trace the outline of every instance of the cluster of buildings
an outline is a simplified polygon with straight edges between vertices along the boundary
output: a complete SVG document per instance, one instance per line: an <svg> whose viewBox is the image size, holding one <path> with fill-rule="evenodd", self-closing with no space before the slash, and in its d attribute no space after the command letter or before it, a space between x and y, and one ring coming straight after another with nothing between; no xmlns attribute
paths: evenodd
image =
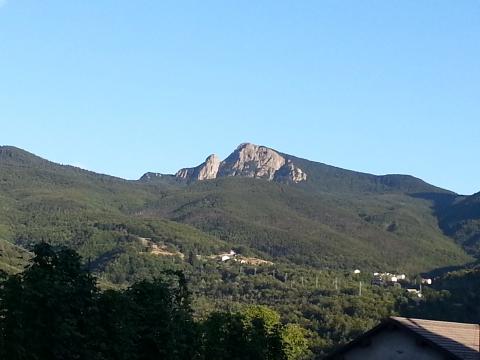
<svg viewBox="0 0 480 360"><path fill-rule="evenodd" d="M405 288L408 294L422 299L422 285L431 285L433 281L431 278L421 278L417 284L417 279L413 283L409 280L405 274L397 274L386 272L383 273L375 272L371 281L371 285L382 286L392 286L396 287Z"/></svg>
<svg viewBox="0 0 480 360"><path fill-rule="evenodd" d="M404 274L393 274L388 272L384 273L383 273L376 272L373 274L372 285L383 286L401 286L401 283L404 283L408 281L406 275Z"/></svg>
<svg viewBox="0 0 480 360"><path fill-rule="evenodd" d="M372 285L385 286L389 285L398 286L403 286L412 285L412 283L405 274L397 274L386 272L383 273L375 272L372 279ZM431 285L433 281L431 278L421 278L417 284L417 280L414 280L414 285Z"/></svg>

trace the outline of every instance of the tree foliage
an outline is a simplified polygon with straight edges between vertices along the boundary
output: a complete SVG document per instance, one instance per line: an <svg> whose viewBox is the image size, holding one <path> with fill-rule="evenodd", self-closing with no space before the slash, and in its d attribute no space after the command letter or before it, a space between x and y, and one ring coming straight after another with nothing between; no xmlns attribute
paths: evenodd
<svg viewBox="0 0 480 360"><path fill-rule="evenodd" d="M97 287L96 280L82 264L79 257L74 251L64 248L54 248L44 242L36 246L30 265L22 273L8 276L2 272L0 291L0 358L16 360L65 359L124 359L143 360L166 359L170 360L193 359L256 359L260 360L281 359L289 360L300 359L307 349L307 342L301 338L302 333L290 325L282 325L278 313L266 307L248 307L241 312L212 314L204 320L194 321L187 282L182 272L174 271L165 271L162 276L151 281L141 281L123 290L109 290L102 292Z"/></svg>

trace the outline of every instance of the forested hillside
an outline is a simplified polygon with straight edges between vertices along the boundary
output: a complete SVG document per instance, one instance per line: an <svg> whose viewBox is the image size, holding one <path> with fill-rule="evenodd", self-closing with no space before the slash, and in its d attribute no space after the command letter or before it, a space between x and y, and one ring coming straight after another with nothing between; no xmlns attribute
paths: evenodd
<svg viewBox="0 0 480 360"><path fill-rule="evenodd" d="M401 310L403 314L407 316L449 321L471 323L480 323L480 267L469 268L450 272L436 279L432 288L426 288L424 292L425 297L425 301L418 303L411 302L402 305Z"/></svg>
<svg viewBox="0 0 480 360"><path fill-rule="evenodd" d="M96 264L106 265L118 255L141 245L136 239L143 237L151 238L160 245L174 248L186 256L190 250L204 256L233 247L243 246L244 250L273 261L286 261L308 266L347 269L358 267L366 269L388 269L402 271L422 271L442 266L463 264L471 259L450 239L443 235L437 224L431 202L404 191L411 189L416 195L421 191L448 193L413 178L400 176L382 177L356 173L298 159L293 160L304 168L309 177L305 184L286 184L238 177L222 178L188 184L165 177L155 178L155 181L129 181L89 172L73 167L57 165L15 148L5 147L0 150L0 194L2 201L0 227L0 237L28 249L32 242L47 240L55 244L70 245ZM334 183L337 178L337 190L327 191Z"/></svg>
<svg viewBox="0 0 480 360"><path fill-rule="evenodd" d="M412 279L420 272L472 263L478 254L477 197L466 198L433 186L413 177L400 175L377 176L345 170L280 153L287 163L302 169L306 179L295 184L278 177L271 179L229 176L199 181L189 181L170 175L149 174L136 181L129 181L47 161L25 151L12 147L0 147L0 268L10 274L19 273L32 256L34 245L42 242L72 248L82 256L85 268L97 277L99 288L118 290L146 280L154 281L165 271L182 272L192 293L193 319L204 319L216 310L240 313L245 305L267 305L279 312L282 322L298 324L306 331L311 356L322 354L374 325L383 317L411 308L411 299L399 288L370 286L372 271L405 273ZM227 261L221 260L231 249L236 253ZM353 269L361 269L361 275L352 275Z"/></svg>
<svg viewBox="0 0 480 360"><path fill-rule="evenodd" d="M456 239L458 243L470 253L478 257L480 254L480 192L471 196L456 198L449 207L442 209L439 213L440 225L446 234Z"/></svg>

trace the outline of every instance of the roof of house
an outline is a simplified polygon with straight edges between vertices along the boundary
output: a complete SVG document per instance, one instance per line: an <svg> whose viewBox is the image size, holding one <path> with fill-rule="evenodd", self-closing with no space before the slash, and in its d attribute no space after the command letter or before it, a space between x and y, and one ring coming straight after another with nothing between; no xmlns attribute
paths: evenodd
<svg viewBox="0 0 480 360"><path fill-rule="evenodd" d="M421 336L456 356L460 359L467 360L480 360L480 326L477 324L472 324L429 320L395 317L390 318Z"/></svg>
<svg viewBox="0 0 480 360"><path fill-rule="evenodd" d="M365 339L370 337L386 328L393 326L402 328L410 333L426 344L431 346L442 352L451 359L466 360L480 360L480 325L475 324L460 323L396 317L391 317L386 319L379 325L341 348L331 355L326 359L333 359L337 356L344 353L362 343Z"/></svg>

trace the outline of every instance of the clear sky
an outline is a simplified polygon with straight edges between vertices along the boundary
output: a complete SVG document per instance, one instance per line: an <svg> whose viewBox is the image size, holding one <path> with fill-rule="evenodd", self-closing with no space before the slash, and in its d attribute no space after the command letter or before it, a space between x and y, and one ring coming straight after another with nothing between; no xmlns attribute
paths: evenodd
<svg viewBox="0 0 480 360"><path fill-rule="evenodd" d="M130 179L138 178L146 171L170 173L181 167L197 165L211 152L225 158L239 143L248 142L266 145L290 154L346 168L378 174L405 173L420 177L433 184L467 194L480 191L480 0L367 0L261 1L101 0L0 0L0 143L18 146L48 159Z"/></svg>

